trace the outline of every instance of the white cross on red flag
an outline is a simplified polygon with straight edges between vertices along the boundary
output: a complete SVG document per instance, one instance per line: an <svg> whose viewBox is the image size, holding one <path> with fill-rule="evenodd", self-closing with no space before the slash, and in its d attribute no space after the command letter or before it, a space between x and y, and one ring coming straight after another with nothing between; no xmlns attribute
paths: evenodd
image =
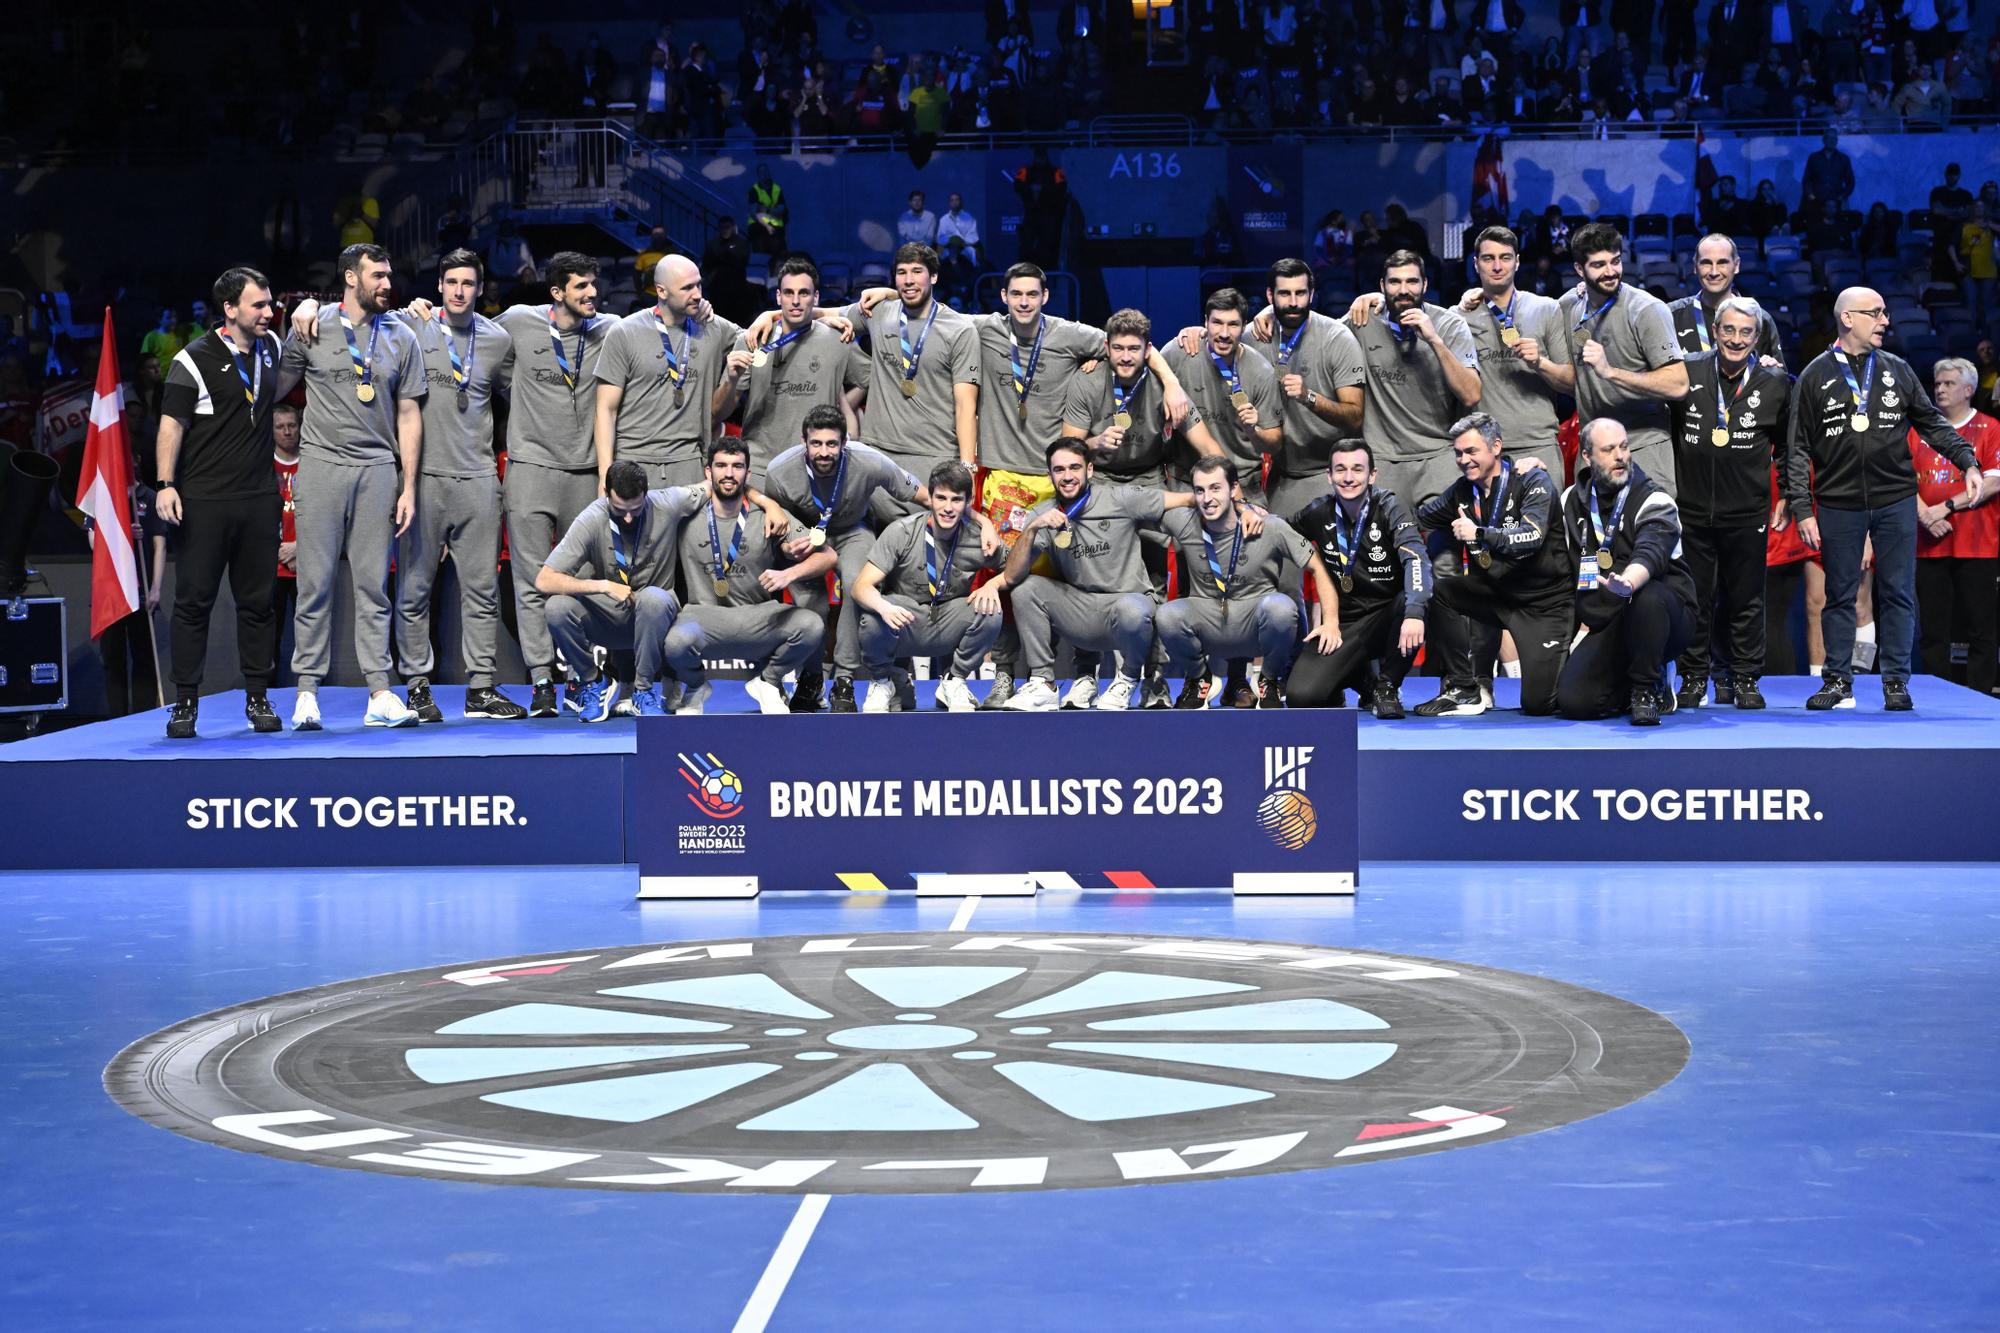
<svg viewBox="0 0 2000 1333"><path fill-rule="evenodd" d="M107 307L104 321L103 344L92 401L76 500L77 508L92 519L90 531L93 552L92 577L91 635L95 639L113 624L140 609L138 569L133 536L130 496L133 479L133 454L123 415L122 381L119 373L111 310Z"/></svg>

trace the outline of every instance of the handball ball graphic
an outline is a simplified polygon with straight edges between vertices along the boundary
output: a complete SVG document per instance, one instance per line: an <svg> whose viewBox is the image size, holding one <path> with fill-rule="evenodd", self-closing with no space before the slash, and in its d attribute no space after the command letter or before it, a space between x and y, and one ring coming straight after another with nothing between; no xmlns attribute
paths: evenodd
<svg viewBox="0 0 2000 1333"><path fill-rule="evenodd" d="M719 770L707 776L701 786L702 798L710 808L718 810L729 809L740 802L742 794L741 781L731 770Z"/></svg>
<svg viewBox="0 0 2000 1333"><path fill-rule="evenodd" d="M1279 847L1293 851L1302 849L1314 836L1317 826L1316 813L1310 800L1303 792L1291 789L1280 789L1269 792L1260 803L1256 815L1258 823Z"/></svg>

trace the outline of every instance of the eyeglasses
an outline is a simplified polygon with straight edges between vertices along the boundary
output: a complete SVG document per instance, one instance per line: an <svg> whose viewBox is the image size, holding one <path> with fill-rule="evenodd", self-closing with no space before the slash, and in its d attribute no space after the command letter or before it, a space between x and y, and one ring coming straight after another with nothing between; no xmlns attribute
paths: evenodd
<svg viewBox="0 0 2000 1333"><path fill-rule="evenodd" d="M1871 310L1855 310L1849 313L1865 316L1880 322L1891 322L1885 307L1878 307Z"/></svg>

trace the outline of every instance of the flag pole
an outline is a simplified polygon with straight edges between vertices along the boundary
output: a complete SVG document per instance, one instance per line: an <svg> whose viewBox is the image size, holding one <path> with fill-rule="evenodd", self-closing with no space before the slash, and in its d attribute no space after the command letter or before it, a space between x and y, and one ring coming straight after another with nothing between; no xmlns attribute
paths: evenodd
<svg viewBox="0 0 2000 1333"><path fill-rule="evenodd" d="M143 520L134 520L135 542L140 599L144 614L155 679L156 707L165 708L163 665L160 658L153 607L149 603L149 591L151 584L148 551L150 540L145 534ZM139 484L135 475L130 494L135 499ZM137 514L138 506L134 503L130 511Z"/></svg>

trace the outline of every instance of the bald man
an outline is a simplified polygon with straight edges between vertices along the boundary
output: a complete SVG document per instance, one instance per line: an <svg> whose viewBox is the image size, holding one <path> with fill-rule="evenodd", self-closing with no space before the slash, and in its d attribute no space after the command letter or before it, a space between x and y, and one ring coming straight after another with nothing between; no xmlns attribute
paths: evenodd
<svg viewBox="0 0 2000 1333"><path fill-rule="evenodd" d="M706 311L700 267L684 256L670 254L655 266L656 305L627 316L613 329L596 364L595 450L600 482L613 461L630 459L647 469L649 489L701 483L714 414L724 405L728 353L742 329L730 321Z"/></svg>
<svg viewBox="0 0 2000 1333"><path fill-rule="evenodd" d="M1694 356L1713 352L1716 346L1715 324L1722 301L1736 294L1735 283L1742 267L1735 240L1725 234L1716 233L1703 237L1695 250L1699 292L1668 304L1676 338L1683 353ZM1777 369L1784 366L1779 330L1772 315L1760 308L1754 351L1760 362Z"/></svg>
<svg viewBox="0 0 2000 1333"><path fill-rule="evenodd" d="M1906 711L1914 707L1907 684L1911 672L1918 485L1909 445L1909 431L1964 474L1966 506L1978 503L1983 486L1976 451L1937 410L1908 362L1881 349L1890 320L1881 294L1866 288L1848 288L1835 301L1838 341L1803 369L1792 390L1790 442L1784 469L1784 499L1807 547L1822 551L1827 597L1822 623L1826 652L1822 687L1807 700L1809 711L1854 708L1852 686L1855 610L1865 544L1873 542L1879 653L1885 711Z"/></svg>

